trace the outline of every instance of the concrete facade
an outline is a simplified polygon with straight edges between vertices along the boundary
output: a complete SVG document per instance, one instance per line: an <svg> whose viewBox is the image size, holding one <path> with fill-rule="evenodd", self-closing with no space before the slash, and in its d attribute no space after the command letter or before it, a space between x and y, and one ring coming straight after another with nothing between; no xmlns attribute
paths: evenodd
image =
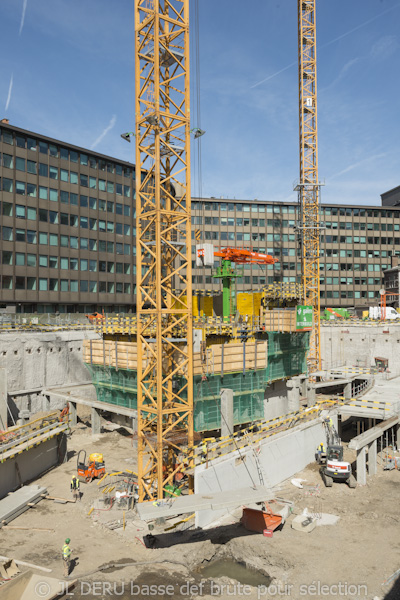
<svg viewBox="0 0 400 600"><path fill-rule="evenodd" d="M0 463L0 498L4 497L11 491L15 490L26 483L34 480L46 471L64 460L67 452L67 439L65 434L59 434L19 454Z"/></svg>
<svg viewBox="0 0 400 600"><path fill-rule="evenodd" d="M64 406L63 402L46 398L42 393L44 389L64 385L91 382L91 377L83 362L82 355L82 345L83 339L99 337L94 331L79 331L39 332L25 333L18 332L0 334L0 370L5 370L7 377L7 391L9 407L16 421L20 411L27 411L31 414L44 410L49 410Z"/></svg>
<svg viewBox="0 0 400 600"><path fill-rule="evenodd" d="M400 375L400 324L384 323L371 326L355 326L347 325L325 326L321 327L321 353L323 361L323 368L328 369L340 365L370 367L375 365L375 357L388 358L389 364L390 378Z"/></svg>
<svg viewBox="0 0 400 600"><path fill-rule="evenodd" d="M257 454L263 474L265 487L275 486L305 468L309 463L314 462L316 449L321 440L325 440L325 432L321 422L314 421L297 426L290 430L266 439L259 444L261 451ZM252 447L234 452L227 456L210 461L208 465L204 464L195 467L195 493L200 494L206 494L213 491L226 491L239 489L246 485L260 485L259 474ZM205 527L228 512L224 509L216 511L201 511L196 514L196 526Z"/></svg>

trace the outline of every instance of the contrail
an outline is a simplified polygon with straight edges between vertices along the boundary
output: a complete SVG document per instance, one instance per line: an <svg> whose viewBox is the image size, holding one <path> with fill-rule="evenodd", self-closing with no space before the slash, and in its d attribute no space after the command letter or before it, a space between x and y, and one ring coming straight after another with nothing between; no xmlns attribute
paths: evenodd
<svg viewBox="0 0 400 600"><path fill-rule="evenodd" d="M91 146L91 149L94 149L114 126L116 122L116 115L113 115L108 125L94 142Z"/></svg>
<svg viewBox="0 0 400 600"><path fill-rule="evenodd" d="M12 91L13 83L13 73L12 73L9 86L8 94L6 103L5 107L5 111L7 111L10 103Z"/></svg>
<svg viewBox="0 0 400 600"><path fill-rule="evenodd" d="M377 15L370 19L364 22L352 29L344 33L328 42L318 47L320 48L324 48L340 40L376 20L385 14L399 7L400 3L397 3L396 5L383 11ZM297 65L297 61L295 61L283 68L251 86L250 89L252 89L274 78L283 72L287 70L296 65Z"/></svg>
<svg viewBox="0 0 400 600"><path fill-rule="evenodd" d="M23 6L21 19L19 31L19 35L21 35L23 29L25 17L27 6L27 0L23 0Z"/></svg>
<svg viewBox="0 0 400 600"><path fill-rule="evenodd" d="M363 164L387 156L387 153L380 153L373 156L368 157L351 165L339 172L327 178L327 181L331 182L330 181L343 175Z"/></svg>

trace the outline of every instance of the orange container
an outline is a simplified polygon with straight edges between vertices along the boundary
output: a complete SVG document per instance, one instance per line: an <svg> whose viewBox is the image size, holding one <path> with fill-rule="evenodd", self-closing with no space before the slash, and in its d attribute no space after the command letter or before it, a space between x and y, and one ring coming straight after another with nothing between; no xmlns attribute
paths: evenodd
<svg viewBox="0 0 400 600"><path fill-rule="evenodd" d="M266 530L271 531L271 532L281 525L282 521L282 516L271 512L266 512L248 508L244 508L241 521L244 526L247 530L262 533Z"/></svg>

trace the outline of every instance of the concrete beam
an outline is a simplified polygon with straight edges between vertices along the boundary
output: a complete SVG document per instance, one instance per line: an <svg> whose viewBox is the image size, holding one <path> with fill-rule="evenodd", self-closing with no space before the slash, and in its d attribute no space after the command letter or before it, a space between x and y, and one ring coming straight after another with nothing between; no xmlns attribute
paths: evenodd
<svg viewBox="0 0 400 600"><path fill-rule="evenodd" d="M137 416L137 410L129 408L123 407L108 403L100 401L87 399L80 396L77 396L63 392L51 390L47 392L56 397L61 398L67 402L73 401L77 404L81 404L89 407L93 407L98 409L117 414L119 414L133 418Z"/></svg>
<svg viewBox="0 0 400 600"><path fill-rule="evenodd" d="M3 430L7 429L8 419L8 406L7 383L7 371L5 368L1 368L0 371L0 429Z"/></svg>
<svg viewBox="0 0 400 600"><path fill-rule="evenodd" d="M91 414L91 422L92 436L97 435L101 433L101 427L100 414L99 410L94 407L92 407Z"/></svg>
<svg viewBox="0 0 400 600"><path fill-rule="evenodd" d="M350 400L352 397L352 383L350 382L346 384L344 388L344 396L345 400Z"/></svg>
<svg viewBox="0 0 400 600"><path fill-rule="evenodd" d="M356 437L351 440L348 447L354 450L360 450L364 447L380 437L383 432L399 423L399 417L395 416L388 419L379 424Z"/></svg>
<svg viewBox="0 0 400 600"><path fill-rule="evenodd" d="M367 449L364 445L363 449L357 450L356 466L357 464L357 477L356 477L358 485L366 485L366 459Z"/></svg>
<svg viewBox="0 0 400 600"><path fill-rule="evenodd" d="M224 388L220 390L221 406L221 437L229 436L233 433L234 429L233 397L233 390Z"/></svg>
<svg viewBox="0 0 400 600"><path fill-rule="evenodd" d="M376 475L377 471L377 440L374 440L368 447L368 474L371 475Z"/></svg>

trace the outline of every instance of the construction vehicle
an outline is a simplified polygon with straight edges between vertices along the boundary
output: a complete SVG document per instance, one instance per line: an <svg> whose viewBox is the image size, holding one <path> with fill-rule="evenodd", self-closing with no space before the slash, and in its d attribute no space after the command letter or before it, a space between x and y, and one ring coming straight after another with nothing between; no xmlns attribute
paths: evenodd
<svg viewBox="0 0 400 600"><path fill-rule="evenodd" d="M392 320L396 320L400 319L400 313L396 311L395 307L386 307L383 309L377 305L373 307L369 307L369 318L371 319Z"/></svg>
<svg viewBox="0 0 400 600"><path fill-rule="evenodd" d="M78 479L82 482L86 483L90 483L94 479L103 477L105 474L105 466L104 462L103 455L99 453L93 453L89 455L88 463L86 463L86 450L80 450L78 454L77 461L77 469Z"/></svg>
<svg viewBox="0 0 400 600"><path fill-rule="evenodd" d="M335 429L331 419L327 419L324 423L326 431L327 444L326 445L326 453L318 452L318 462L322 465L320 469L321 477L326 487L332 487L334 481L345 481L351 489L356 487L356 480L352 472L351 466L349 462L343 460L343 447L340 439Z"/></svg>
<svg viewBox="0 0 400 600"><path fill-rule="evenodd" d="M321 315L321 320L326 320L349 319L353 318L353 316L347 309L343 308L325 308L324 312Z"/></svg>

